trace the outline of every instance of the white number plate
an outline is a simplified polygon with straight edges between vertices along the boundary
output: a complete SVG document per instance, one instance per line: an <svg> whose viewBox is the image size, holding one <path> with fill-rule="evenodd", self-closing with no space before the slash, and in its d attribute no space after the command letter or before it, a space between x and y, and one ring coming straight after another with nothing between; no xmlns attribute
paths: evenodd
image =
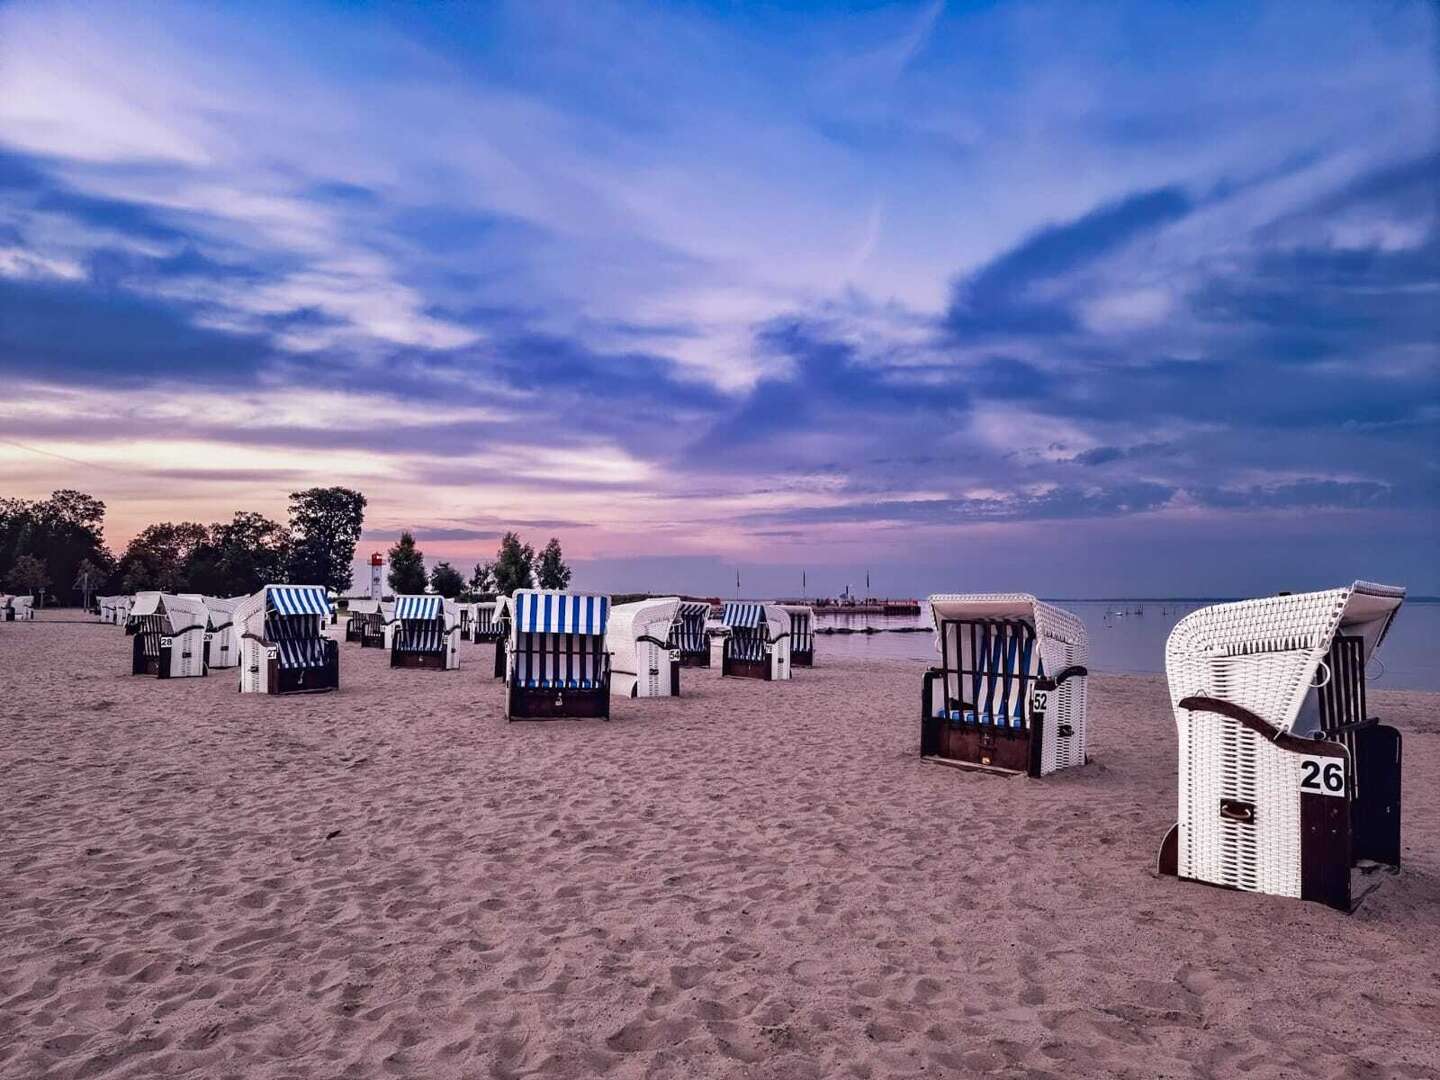
<svg viewBox="0 0 1440 1080"><path fill-rule="evenodd" d="M1031 706L1032 712L1041 713L1047 711L1049 695L1048 691L1038 690L1032 693Z"/></svg>
<svg viewBox="0 0 1440 1080"><path fill-rule="evenodd" d="M170 637L162 637L160 641L160 646L163 648L169 648L173 646L173 639Z"/></svg>
<svg viewBox="0 0 1440 1080"><path fill-rule="evenodd" d="M269 647L267 650L267 659L278 659L278 648L274 647Z"/></svg>
<svg viewBox="0 0 1440 1080"><path fill-rule="evenodd" d="M1303 793L1320 794L1329 796L1344 797L1346 790L1345 759L1340 757L1307 756L1301 757L1301 777L1300 788Z"/></svg>

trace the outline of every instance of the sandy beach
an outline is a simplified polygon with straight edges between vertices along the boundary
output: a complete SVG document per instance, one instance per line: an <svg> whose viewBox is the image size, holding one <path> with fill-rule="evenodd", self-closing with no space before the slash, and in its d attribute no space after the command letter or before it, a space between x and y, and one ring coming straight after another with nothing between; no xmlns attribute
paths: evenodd
<svg viewBox="0 0 1440 1080"><path fill-rule="evenodd" d="M917 756L921 664L819 659L788 684L721 680L717 671L684 671L682 699L617 702L612 721L507 724L488 645L466 645L459 672L391 671L382 652L342 644L340 693L280 699L238 694L233 670L176 682L129 676L129 638L71 612L43 612L36 624L0 624L0 1072L6 1078L152 1077L854 1077L866 1080L917 1076L1440 1077L1440 694L1373 690L1370 707L1405 736L1404 869L1372 875L1377 886L1353 916L1298 901L1224 891L1153 876L1155 849L1174 815L1176 738L1162 677L1093 677L1090 765L1043 781L1005 779L923 764Z"/></svg>

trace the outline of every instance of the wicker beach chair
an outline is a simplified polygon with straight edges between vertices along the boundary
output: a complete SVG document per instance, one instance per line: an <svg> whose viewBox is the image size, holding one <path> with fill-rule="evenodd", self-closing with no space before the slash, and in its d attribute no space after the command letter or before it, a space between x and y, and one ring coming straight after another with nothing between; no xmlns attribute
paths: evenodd
<svg viewBox="0 0 1440 1080"><path fill-rule="evenodd" d="M667 644L670 649L678 655L678 661L682 667L711 667L711 647L706 625L711 613L711 605L707 602L682 601L679 605Z"/></svg>
<svg viewBox="0 0 1440 1080"><path fill-rule="evenodd" d="M323 633L331 615L330 601L323 587L294 585L267 585L255 594L240 601L233 614L235 627L239 632L241 656L241 691L275 695L336 690L339 686L338 644Z"/></svg>
<svg viewBox="0 0 1440 1080"><path fill-rule="evenodd" d="M211 669L224 669L236 667L240 661L239 637L234 625L234 610L244 597L227 598L207 597L203 601L207 611L208 625L205 641L205 665Z"/></svg>
<svg viewBox="0 0 1440 1080"><path fill-rule="evenodd" d="M609 718L610 668L605 642L610 606L609 596L541 590L517 590L512 599L513 609L507 653L507 719Z"/></svg>
<svg viewBox="0 0 1440 1080"><path fill-rule="evenodd" d="M1166 669L1179 737L1178 819L1161 844L1160 872L1225 887L1314 900L1348 912L1353 906L1352 869L1359 861L1400 865L1401 734L1366 714L1365 673L1404 599L1404 589L1358 581L1349 587L1217 605L1195 611L1177 623L1166 645Z"/></svg>
<svg viewBox="0 0 1440 1080"><path fill-rule="evenodd" d="M680 661L678 652L672 650L669 643L680 603L679 597L649 599L615 606L611 609L606 634L606 648L610 655L611 669L611 694L617 697L655 697L678 696L680 691Z"/></svg>
<svg viewBox="0 0 1440 1080"><path fill-rule="evenodd" d="M814 611L808 605L780 605L790 617L791 626L790 667L813 667L815 642L814 625Z"/></svg>
<svg viewBox="0 0 1440 1080"><path fill-rule="evenodd" d="M722 676L759 679L767 681L788 680L790 676L791 621L789 614L779 604L735 601L725 603L721 621L730 630L722 649Z"/></svg>
<svg viewBox="0 0 1440 1080"><path fill-rule="evenodd" d="M206 674L205 640L208 629L208 613L202 600L157 592L138 593L138 597L128 616L133 624L132 657L132 674L164 678L197 677Z"/></svg>
<svg viewBox="0 0 1440 1080"><path fill-rule="evenodd" d="M389 635L390 667L444 670L458 669L459 661L459 604L436 595L401 595L395 597Z"/></svg>
<svg viewBox="0 0 1440 1080"><path fill-rule="evenodd" d="M941 665L926 672L922 689L921 757L939 763L1037 777L1086 762L1087 633L1074 614L1021 593L935 595L929 601Z"/></svg>
<svg viewBox="0 0 1440 1080"><path fill-rule="evenodd" d="M495 643L493 676L498 679L506 679L508 666L507 658L511 627L513 622L513 610L510 596L500 596L494 601L492 615L492 631L495 636Z"/></svg>

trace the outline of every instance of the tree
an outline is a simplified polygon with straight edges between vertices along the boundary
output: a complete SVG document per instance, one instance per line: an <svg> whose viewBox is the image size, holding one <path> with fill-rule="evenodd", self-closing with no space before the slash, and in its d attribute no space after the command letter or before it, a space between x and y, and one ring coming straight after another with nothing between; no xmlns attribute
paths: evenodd
<svg viewBox="0 0 1440 1080"><path fill-rule="evenodd" d="M342 487L308 489L290 494L289 521L291 541L289 555L289 578L291 583L321 585L342 594L352 585L354 552L361 532L367 500L360 492Z"/></svg>
<svg viewBox="0 0 1440 1080"><path fill-rule="evenodd" d="M19 556L28 554L40 559L53 583L77 582L81 563L87 560L106 575L114 565L114 559L103 544L103 523L105 504L89 495L73 490L63 489L53 492L47 500L0 499L0 577L10 570Z"/></svg>
<svg viewBox="0 0 1440 1080"><path fill-rule="evenodd" d="M493 593L495 589L494 564L490 562L475 563L473 572L468 584L469 592L477 596Z"/></svg>
<svg viewBox="0 0 1440 1080"><path fill-rule="evenodd" d="M22 554L16 558L5 578L7 586L17 594L23 593L33 595L44 590L51 582L44 563L34 555Z"/></svg>
<svg viewBox="0 0 1440 1080"><path fill-rule="evenodd" d="M523 544L515 532L507 532L502 539L493 568L494 583L497 592L511 596L517 589L532 588L534 583L533 571L534 551L530 545Z"/></svg>
<svg viewBox="0 0 1440 1080"><path fill-rule="evenodd" d="M393 593L397 595L410 595L423 593L428 582L422 552L417 548L414 536L408 531L402 531L399 539L388 551L389 570L387 579Z"/></svg>
<svg viewBox="0 0 1440 1080"><path fill-rule="evenodd" d="M434 592L448 599L456 599L465 587L465 581L461 574L449 562L441 561L435 566L430 575L430 585Z"/></svg>
<svg viewBox="0 0 1440 1080"><path fill-rule="evenodd" d="M258 513L240 511L227 523L210 525L208 538L193 551L184 575L187 590L217 596L229 596L254 593L266 584L286 582L290 550L290 538L286 528Z"/></svg>
<svg viewBox="0 0 1440 1080"><path fill-rule="evenodd" d="M538 570L538 578L539 586L544 589L564 590L568 587L572 577L572 571L564 562L559 538L552 537L540 554Z"/></svg>
<svg viewBox="0 0 1440 1080"><path fill-rule="evenodd" d="M171 523L166 522L149 526L131 541L121 559L117 573L122 591L129 593L144 590L172 592L187 591L186 572L198 548L209 540L209 530L204 526L193 522Z"/></svg>

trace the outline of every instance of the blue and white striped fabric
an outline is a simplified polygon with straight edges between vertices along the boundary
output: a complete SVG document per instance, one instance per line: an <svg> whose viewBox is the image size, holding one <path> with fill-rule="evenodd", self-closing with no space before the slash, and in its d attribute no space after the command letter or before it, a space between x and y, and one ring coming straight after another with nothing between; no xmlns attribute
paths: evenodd
<svg viewBox="0 0 1440 1080"><path fill-rule="evenodd" d="M1032 682L1044 672L1033 630L1025 624L1008 621L956 622L956 640L959 650L960 670L969 676L969 701L971 705L954 718L983 725L1023 728L1028 720L1026 712Z"/></svg>
<svg viewBox="0 0 1440 1080"><path fill-rule="evenodd" d="M763 619L764 604L749 602L727 602L724 607L722 618L724 625L733 628L754 628L759 626Z"/></svg>
<svg viewBox="0 0 1440 1080"><path fill-rule="evenodd" d="M734 659L750 661L760 661L766 659L766 643L758 633L742 632L733 634L729 639L730 656Z"/></svg>
<svg viewBox="0 0 1440 1080"><path fill-rule="evenodd" d="M583 634L526 634L516 650L514 675L517 685L527 688L558 689L594 689L600 686L605 671L604 638Z"/></svg>
<svg viewBox="0 0 1440 1080"><path fill-rule="evenodd" d="M676 621L672 628L669 645L687 653L703 653L708 651L709 645L704 628L711 609L709 603L699 602L682 602L678 609Z"/></svg>
<svg viewBox="0 0 1440 1080"><path fill-rule="evenodd" d="M442 617L443 609L443 598L437 595L402 595L395 598L394 618L398 620L428 620Z"/></svg>
<svg viewBox="0 0 1440 1080"><path fill-rule="evenodd" d="M395 650L402 652L445 652L444 631L433 625L426 625L422 623L410 623L397 628L395 638Z"/></svg>
<svg viewBox="0 0 1440 1080"><path fill-rule="evenodd" d="M321 586L299 585L270 585L266 587L268 605L271 610L286 616L300 615L329 616L331 612L330 602L325 588Z"/></svg>
<svg viewBox="0 0 1440 1080"><path fill-rule="evenodd" d="M809 652L813 650L814 644L814 634L810 617L807 613L791 611L791 630L792 650L800 652Z"/></svg>
<svg viewBox="0 0 1440 1080"><path fill-rule="evenodd" d="M265 639L277 647L280 666L287 669L317 667L323 666L326 660L326 640L313 632L315 624L303 617L270 615L265 619Z"/></svg>
<svg viewBox="0 0 1440 1080"><path fill-rule="evenodd" d="M514 595L515 628L519 633L578 634L592 636L604 636L609 612L610 597L547 591L519 590Z"/></svg>

